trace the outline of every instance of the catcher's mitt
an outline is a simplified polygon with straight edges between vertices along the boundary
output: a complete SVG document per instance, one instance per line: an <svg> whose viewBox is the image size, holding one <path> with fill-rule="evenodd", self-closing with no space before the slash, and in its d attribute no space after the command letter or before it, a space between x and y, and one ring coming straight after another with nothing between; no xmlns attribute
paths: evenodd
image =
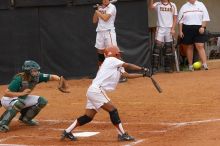
<svg viewBox="0 0 220 146"><path fill-rule="evenodd" d="M60 79L58 86L58 88L61 92L66 93L70 93L69 88L67 84L67 82L63 76L61 76Z"/></svg>

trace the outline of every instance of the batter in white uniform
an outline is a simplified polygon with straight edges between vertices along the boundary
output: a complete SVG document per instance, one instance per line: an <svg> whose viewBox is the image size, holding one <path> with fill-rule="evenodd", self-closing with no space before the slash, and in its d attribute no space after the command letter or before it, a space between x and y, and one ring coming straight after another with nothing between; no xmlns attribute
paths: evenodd
<svg viewBox="0 0 220 146"><path fill-rule="evenodd" d="M118 140L121 141L130 141L135 139L133 137L128 135L124 130L119 116L117 108L115 107L108 97L106 93L107 92L115 90L116 87L118 83L120 76L123 76L129 78L135 78L148 76L150 75L149 70L149 69L137 66L137 65L126 63L125 62L120 60L121 57L120 54L119 48L115 46L111 46L113 47L108 47L105 52L106 59L105 59L92 83L88 89L86 94L87 98L86 110L84 115L78 118L66 129L64 131L61 135L62 139L67 138L71 140L76 140L76 137L71 133L76 127L81 126L90 122L94 117L99 110L101 108L107 112L109 113L112 124L115 126L118 132ZM141 71L144 73L136 73L130 74L126 72L125 72L124 68L127 69L132 70Z"/></svg>

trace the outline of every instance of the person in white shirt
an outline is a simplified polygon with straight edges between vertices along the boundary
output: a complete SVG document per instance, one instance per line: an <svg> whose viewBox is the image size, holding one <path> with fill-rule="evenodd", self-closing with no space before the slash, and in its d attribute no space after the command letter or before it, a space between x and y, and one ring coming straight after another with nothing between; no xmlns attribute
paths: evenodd
<svg viewBox="0 0 220 146"><path fill-rule="evenodd" d="M217 37L217 46L220 47L220 37Z"/></svg>
<svg viewBox="0 0 220 146"><path fill-rule="evenodd" d="M177 18L177 9L176 5L168 0L162 0L159 2L155 2L155 4L153 0L150 0L149 3L149 8L156 10L157 14L157 28L156 33L155 42L153 50L152 63L153 71L155 74L158 70L160 62L160 53L162 49L163 51L164 56L165 54L164 60L164 64L165 72L173 72L172 63L173 63L172 50L173 37L175 34L175 29Z"/></svg>
<svg viewBox="0 0 220 146"><path fill-rule="evenodd" d="M182 39L182 43L183 45L186 49L188 62L189 64L189 69L190 71L194 71L193 65L193 51L194 45L198 52L203 65L204 70L208 70L206 55L204 47L204 44L206 40L204 32L206 28L207 22L208 21L210 21L209 15L207 10L204 4L201 2L197 0L189 0L181 7L178 18L179 24L179 35Z"/></svg>
<svg viewBox="0 0 220 146"><path fill-rule="evenodd" d="M124 131L117 109L110 100L107 95L106 92L114 91L119 81L120 75L124 76L128 78L136 78L149 76L151 75L149 69L137 66L137 65L123 62L125 61L120 60L121 56L120 57L121 54L119 48L115 46L111 46L106 49L105 54L106 58L100 68L95 78L89 88L88 88L86 96L87 96L87 101L85 113L84 115L78 118L66 129L64 131L61 136L62 140L66 138L72 140L72 141L76 140L76 137L71 133L76 127L81 126L90 122L91 122L99 110L101 108L107 112L109 113L112 124L115 126L118 132L118 140L121 141L132 141L135 139L134 138ZM134 73L130 74L126 72L124 68L131 70L142 71L142 73Z"/></svg>
<svg viewBox="0 0 220 146"><path fill-rule="evenodd" d="M98 65L100 66L104 60L105 58L104 54L104 50L106 47L113 46L111 45L117 46L116 35L115 28L114 24L116 16L116 7L112 4L111 4L109 0L102 0L102 5L97 5L97 10L95 10L95 12L93 16L93 23L99 23L97 24L96 33L97 31L95 47L97 49L98 59Z"/></svg>

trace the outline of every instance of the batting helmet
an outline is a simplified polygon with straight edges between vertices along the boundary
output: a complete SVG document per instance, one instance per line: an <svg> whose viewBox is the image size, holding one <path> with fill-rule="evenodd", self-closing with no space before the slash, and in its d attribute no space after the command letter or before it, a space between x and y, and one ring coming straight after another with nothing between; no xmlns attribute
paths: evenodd
<svg viewBox="0 0 220 146"><path fill-rule="evenodd" d="M118 54L119 56L122 51L120 51L120 49L116 46L111 46L105 49L105 55L108 56L118 57Z"/></svg>
<svg viewBox="0 0 220 146"><path fill-rule="evenodd" d="M28 72L33 69L40 70L40 65L34 61L32 60L28 60L26 61L25 61L22 67L22 70L26 72Z"/></svg>

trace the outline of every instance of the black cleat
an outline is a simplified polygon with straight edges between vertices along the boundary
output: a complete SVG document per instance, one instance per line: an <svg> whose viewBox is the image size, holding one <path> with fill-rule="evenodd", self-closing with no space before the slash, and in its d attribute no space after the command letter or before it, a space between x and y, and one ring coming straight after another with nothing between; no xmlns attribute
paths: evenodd
<svg viewBox="0 0 220 146"><path fill-rule="evenodd" d="M122 83L127 82L127 78L126 77L122 77L122 75L119 80L119 83Z"/></svg>
<svg viewBox="0 0 220 146"><path fill-rule="evenodd" d="M169 67L165 67L165 72L168 73L173 73L174 71Z"/></svg>
<svg viewBox="0 0 220 146"><path fill-rule="evenodd" d="M0 132L8 132L9 131L9 127L6 125L0 125Z"/></svg>
<svg viewBox="0 0 220 146"><path fill-rule="evenodd" d="M24 117L22 119L20 116L19 120L25 124L29 125L30 126L38 126L39 124L36 120L32 119L33 120L28 120L28 119Z"/></svg>
<svg viewBox="0 0 220 146"><path fill-rule="evenodd" d="M64 130L62 134L61 135L61 140L64 140L66 138L70 139L72 141L76 141L78 139L70 132L68 133Z"/></svg>
<svg viewBox="0 0 220 146"><path fill-rule="evenodd" d="M135 138L131 136L128 135L128 133L125 133L121 135L118 135L118 141L135 141Z"/></svg>
<svg viewBox="0 0 220 146"><path fill-rule="evenodd" d="M159 69L154 67L152 70L152 74L157 74L159 71Z"/></svg>

